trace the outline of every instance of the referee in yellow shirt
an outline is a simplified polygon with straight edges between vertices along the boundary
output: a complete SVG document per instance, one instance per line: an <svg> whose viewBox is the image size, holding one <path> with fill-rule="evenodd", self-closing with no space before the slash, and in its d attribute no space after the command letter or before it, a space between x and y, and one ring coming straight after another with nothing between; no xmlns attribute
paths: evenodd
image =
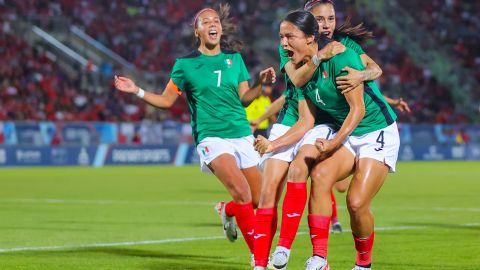
<svg viewBox="0 0 480 270"><path fill-rule="evenodd" d="M246 112L247 120L252 121L257 119L265 113L268 108L271 104L271 101L269 95L272 91L272 87L265 85L263 89L262 94L253 101L249 106L245 108ZM254 132L254 137L261 135L268 139L268 132L269 124L270 120L274 121L276 119L267 119L259 123L257 128Z"/></svg>

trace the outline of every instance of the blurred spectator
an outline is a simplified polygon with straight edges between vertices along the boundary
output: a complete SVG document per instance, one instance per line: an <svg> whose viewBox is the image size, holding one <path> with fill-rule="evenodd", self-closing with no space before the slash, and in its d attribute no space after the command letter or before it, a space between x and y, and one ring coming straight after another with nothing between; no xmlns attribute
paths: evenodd
<svg viewBox="0 0 480 270"><path fill-rule="evenodd" d="M111 82L104 81L90 89L82 81L81 74L68 74L52 53L30 45L12 32L12 22L19 18L27 18L46 30L55 31L60 27L69 27L55 22L60 21L73 23L94 38L135 65L149 76L161 77L165 84L175 58L189 52L193 47L191 22L189 18L202 7L216 5L214 0L183 0L180 6L176 0L154 1L120 1L59 0L55 1L9 1L0 3L0 94L0 120L109 121L139 121L143 118L161 122L168 118L178 121L189 122L185 97L179 98L170 111L155 110L141 102L134 96L122 95L111 89ZM374 32L375 38L362 45L365 50L383 69L383 75L378 81L383 92L390 97L403 97L411 106L413 114L399 114L399 121L414 123L428 122L445 123L462 123L470 120L467 116L458 114L450 91L439 84L430 70L417 66L400 44L380 26L371 21L371 14L364 10L357 10L353 1L344 1L335 1L339 23L348 16L352 17L354 22L364 22L366 27ZM453 55L458 63L473 71L480 82L480 20L478 16L480 9L480 1L434 0L430 1L397 1L417 19ZM247 44L243 52L249 71L255 75L263 65L261 59L270 58L278 59L278 22L289 10L301 8L303 1L271 0L247 0L243 1L231 1L233 15L237 24L237 35ZM116 68L108 63L102 63L100 71L107 79ZM272 98L276 98L283 91L282 76L278 76L280 82L273 87ZM473 91L472 99L480 105L480 91ZM87 73L95 83L95 76L90 69ZM258 42L272 42L267 45Z"/></svg>

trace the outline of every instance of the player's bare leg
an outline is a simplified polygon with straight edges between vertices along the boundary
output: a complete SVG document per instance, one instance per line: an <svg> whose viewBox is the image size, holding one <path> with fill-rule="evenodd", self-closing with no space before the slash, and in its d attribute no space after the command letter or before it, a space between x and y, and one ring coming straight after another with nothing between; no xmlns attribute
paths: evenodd
<svg viewBox="0 0 480 270"><path fill-rule="evenodd" d="M371 252L373 247L374 237L374 217L370 209L371 202L376 194L380 190L390 169L382 162L368 158L363 158L357 161L355 172L351 182L347 196L347 205L350 216L350 222L357 252L357 256L356 265L370 270L371 258Z"/></svg>
<svg viewBox="0 0 480 270"><path fill-rule="evenodd" d="M328 264L327 259L329 229L331 221L332 209L331 193L333 187L338 179L343 179L350 175L355 165L355 160L353 155L346 147L341 147L329 157L314 165L310 174L312 181L309 204L309 213L308 220L310 232L310 236L312 245L312 256L307 261L311 269L320 269Z"/></svg>
<svg viewBox="0 0 480 270"><path fill-rule="evenodd" d="M245 176L238 167L235 158L229 154L222 154L213 160L208 166L211 170L223 184L234 200L224 205L223 211L229 219L226 225L224 222L224 230L226 231L227 237L230 241L229 233L233 234L234 223L232 221L234 216L252 254L254 253L253 244L253 236L255 219L254 218L254 212L252 202L252 198L249 184Z"/></svg>

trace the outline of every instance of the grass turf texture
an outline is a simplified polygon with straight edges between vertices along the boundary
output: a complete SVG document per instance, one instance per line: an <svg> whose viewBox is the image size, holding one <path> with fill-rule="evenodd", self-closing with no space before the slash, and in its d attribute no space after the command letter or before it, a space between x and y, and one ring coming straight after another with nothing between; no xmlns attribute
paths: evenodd
<svg viewBox="0 0 480 270"><path fill-rule="evenodd" d="M214 203L219 200L228 200L229 196L214 175L201 174L197 166L181 167L159 166L155 167L111 167L99 169L85 168L24 168L0 170L0 269L250 269L248 249L242 238L232 245L223 236L220 220L213 210ZM387 181L374 201L373 210L375 214L377 230L373 256L373 269L426 269L480 269L480 167L478 162L399 163L398 173L389 175ZM332 269L352 269L355 255L351 233L347 232L330 236L328 258ZM311 248L305 212L294 246L288 269L303 269L303 264L310 254ZM340 220L344 228L348 230L348 216L345 206L345 195L340 193L337 197Z"/></svg>

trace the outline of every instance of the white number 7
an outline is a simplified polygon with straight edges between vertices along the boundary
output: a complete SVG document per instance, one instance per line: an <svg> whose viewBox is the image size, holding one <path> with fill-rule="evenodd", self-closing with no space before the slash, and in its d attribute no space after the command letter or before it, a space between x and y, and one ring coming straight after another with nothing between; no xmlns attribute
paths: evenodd
<svg viewBox="0 0 480 270"><path fill-rule="evenodd" d="M220 87L221 81L221 70L215 70L217 71L212 71L217 74L218 74L217 87Z"/></svg>

